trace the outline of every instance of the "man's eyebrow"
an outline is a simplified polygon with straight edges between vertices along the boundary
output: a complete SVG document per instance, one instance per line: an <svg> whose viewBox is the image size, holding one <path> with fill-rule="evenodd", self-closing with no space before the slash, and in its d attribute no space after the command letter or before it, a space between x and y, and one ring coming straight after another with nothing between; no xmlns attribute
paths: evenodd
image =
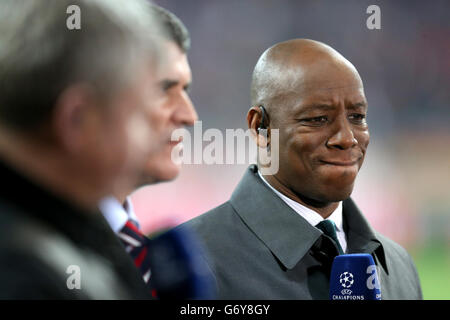
<svg viewBox="0 0 450 320"><path fill-rule="evenodd" d="M345 108L348 109L354 109L352 110L363 108L367 108L367 103L363 101L356 103L350 105Z"/></svg>
<svg viewBox="0 0 450 320"><path fill-rule="evenodd" d="M301 114L310 112L315 111L325 111L336 110L336 106L330 104L322 103L317 103L315 104L310 104L302 107L300 111L297 113ZM357 103L356 103L346 106L346 109L354 110L363 108L367 108L367 103L366 103L362 101Z"/></svg>
<svg viewBox="0 0 450 320"><path fill-rule="evenodd" d="M176 80L166 79L159 82L161 83L161 87L165 90L169 90L169 89L178 85L179 83L180 82Z"/></svg>
<svg viewBox="0 0 450 320"><path fill-rule="evenodd" d="M318 103L320 104L310 104L302 107L300 111L299 109L299 114L307 113L313 111L324 111L335 110L336 108L335 106L326 104Z"/></svg>
<svg viewBox="0 0 450 320"><path fill-rule="evenodd" d="M180 84L180 81L178 80L166 79L161 81L161 86L164 90L168 90L172 88L173 87L175 87ZM185 84L183 88L186 92L187 91L189 90L191 86L191 82L189 82Z"/></svg>

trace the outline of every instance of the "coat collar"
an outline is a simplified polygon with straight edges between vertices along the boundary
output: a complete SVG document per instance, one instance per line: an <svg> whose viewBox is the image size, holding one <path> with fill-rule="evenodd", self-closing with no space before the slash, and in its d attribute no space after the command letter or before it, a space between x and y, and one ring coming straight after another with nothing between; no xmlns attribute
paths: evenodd
<svg viewBox="0 0 450 320"><path fill-rule="evenodd" d="M344 230L346 232L348 248L347 249L348 253L368 253L374 255L378 260L388 275L388 270L383 247L381 241L377 238L376 233L372 228L352 199L350 198L343 202L343 208Z"/></svg>
<svg viewBox="0 0 450 320"><path fill-rule="evenodd" d="M287 269L292 269L308 252L316 241L321 237L322 233L316 228L312 226L276 195L260 178L257 173L257 165L251 165L231 196L230 203L245 223L270 250ZM351 199L347 199L343 203L344 226L348 239L348 253L375 253L387 273L387 268L381 243L376 237L374 232Z"/></svg>

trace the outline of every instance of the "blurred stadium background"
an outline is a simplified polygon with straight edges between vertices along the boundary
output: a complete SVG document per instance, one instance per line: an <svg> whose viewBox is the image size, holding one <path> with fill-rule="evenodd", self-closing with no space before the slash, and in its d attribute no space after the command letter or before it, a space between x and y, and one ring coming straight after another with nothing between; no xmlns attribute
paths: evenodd
<svg viewBox="0 0 450 320"><path fill-rule="evenodd" d="M425 299L450 299L450 42L450 1L408 1L234 0L198 0L194 1L163 0L155 2L173 12L183 20L191 34L192 46L189 55L193 76L192 96L204 129L246 128L245 116L250 104L249 91L252 70L260 54L271 45L292 38L309 38L325 42L339 51L354 64L362 76L369 105L368 119L371 133L371 141L365 163L358 178L353 195L363 212L376 229L406 247L416 262L421 280ZM170 217L176 223L181 223L227 201L248 165L185 165L179 178L172 182L145 187L136 191L132 197L136 211L146 231L151 232L167 224ZM381 30L366 29L367 7L376 3L381 9Z"/></svg>

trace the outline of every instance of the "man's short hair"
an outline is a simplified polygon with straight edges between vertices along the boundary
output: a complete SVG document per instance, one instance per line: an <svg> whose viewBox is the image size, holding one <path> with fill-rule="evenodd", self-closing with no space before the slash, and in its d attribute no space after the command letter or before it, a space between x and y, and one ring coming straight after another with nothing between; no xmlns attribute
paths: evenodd
<svg viewBox="0 0 450 320"><path fill-rule="evenodd" d="M185 53L190 49L190 38L188 30L180 19L172 13L165 9L161 7L151 3L151 7L154 12L155 16L159 19L164 32L165 37L169 40L175 42L181 50Z"/></svg>
<svg viewBox="0 0 450 320"><path fill-rule="evenodd" d="M127 84L143 62L157 61L159 50L156 37L160 32L146 0L111 1L107 0L27 0L0 0L0 123L16 130L31 130L45 123L49 118L60 94L69 86L76 83L86 83L92 86L100 98L110 99L123 86ZM67 19L71 16L67 11L69 6L74 4L80 8L80 29L68 30Z"/></svg>

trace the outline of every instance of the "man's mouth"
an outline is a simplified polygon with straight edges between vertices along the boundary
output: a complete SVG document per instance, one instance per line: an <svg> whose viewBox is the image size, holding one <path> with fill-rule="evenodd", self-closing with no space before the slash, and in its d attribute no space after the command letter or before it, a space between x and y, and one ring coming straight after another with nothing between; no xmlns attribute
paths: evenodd
<svg viewBox="0 0 450 320"><path fill-rule="evenodd" d="M346 160L334 159L332 160L321 160L320 162L324 164L338 166L346 167L349 166L353 166L359 163L359 159L353 160Z"/></svg>
<svg viewBox="0 0 450 320"><path fill-rule="evenodd" d="M169 145L172 146L172 147L177 145L183 141L183 137L180 137L176 140L172 140L171 138L168 142Z"/></svg>

